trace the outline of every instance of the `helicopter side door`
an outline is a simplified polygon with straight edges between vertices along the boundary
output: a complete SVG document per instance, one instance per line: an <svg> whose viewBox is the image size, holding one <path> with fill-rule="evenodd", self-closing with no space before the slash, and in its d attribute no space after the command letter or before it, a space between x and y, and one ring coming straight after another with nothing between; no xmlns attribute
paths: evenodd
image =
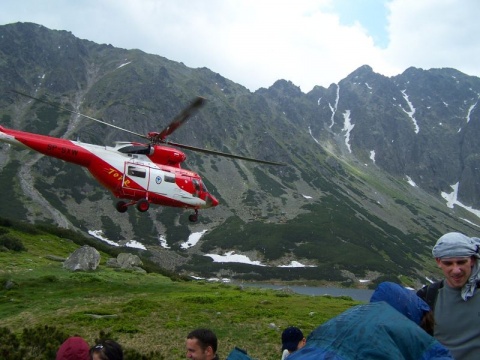
<svg viewBox="0 0 480 360"><path fill-rule="evenodd" d="M124 189L128 189L148 192L150 183L150 167L144 165L140 163L132 162L125 162L124 176L123 179L122 186Z"/></svg>

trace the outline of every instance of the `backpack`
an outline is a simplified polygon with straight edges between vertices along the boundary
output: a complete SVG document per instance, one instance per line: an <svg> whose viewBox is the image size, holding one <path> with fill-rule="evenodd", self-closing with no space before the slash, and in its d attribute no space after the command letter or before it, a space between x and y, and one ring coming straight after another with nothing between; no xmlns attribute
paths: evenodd
<svg viewBox="0 0 480 360"><path fill-rule="evenodd" d="M417 296L418 296L422 299L429 305L431 310L433 311L435 307L435 304L439 289L440 289L444 286L443 281L444 280L441 280L425 286L421 288L421 289L417 291Z"/></svg>

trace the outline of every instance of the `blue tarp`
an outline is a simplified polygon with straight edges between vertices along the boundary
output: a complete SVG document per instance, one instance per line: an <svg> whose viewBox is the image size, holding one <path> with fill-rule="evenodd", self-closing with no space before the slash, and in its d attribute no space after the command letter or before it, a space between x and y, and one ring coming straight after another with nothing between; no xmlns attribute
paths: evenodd
<svg viewBox="0 0 480 360"><path fill-rule="evenodd" d="M321 359L338 360L362 359L390 360L394 359L429 360L449 360L453 359L447 350L415 323L400 313L387 303L382 301L354 307L316 328L307 338L307 343L305 347L291 354L287 360L299 360Z"/></svg>
<svg viewBox="0 0 480 360"><path fill-rule="evenodd" d="M226 360L251 360L253 359L249 356L248 355L246 351L237 347L235 347L229 354Z"/></svg>

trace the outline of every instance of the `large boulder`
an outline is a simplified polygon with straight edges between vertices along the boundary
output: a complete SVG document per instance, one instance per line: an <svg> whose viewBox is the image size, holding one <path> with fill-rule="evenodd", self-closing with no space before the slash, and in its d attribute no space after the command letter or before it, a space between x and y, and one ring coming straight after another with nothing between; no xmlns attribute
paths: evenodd
<svg viewBox="0 0 480 360"><path fill-rule="evenodd" d="M118 265L122 268L127 268L138 267L142 265L144 265L143 264L140 258L136 255L128 253L119 253L117 257L117 261Z"/></svg>
<svg viewBox="0 0 480 360"><path fill-rule="evenodd" d="M115 258L111 258L107 260L107 266L114 268L116 268L143 273L146 273L146 271L140 267L144 264L139 257L135 255L128 253L121 253Z"/></svg>
<svg viewBox="0 0 480 360"><path fill-rule="evenodd" d="M88 271L95 270L98 266L100 262L101 257L99 252L95 248L85 245L80 248L76 250L67 258L63 264L63 268L73 271Z"/></svg>

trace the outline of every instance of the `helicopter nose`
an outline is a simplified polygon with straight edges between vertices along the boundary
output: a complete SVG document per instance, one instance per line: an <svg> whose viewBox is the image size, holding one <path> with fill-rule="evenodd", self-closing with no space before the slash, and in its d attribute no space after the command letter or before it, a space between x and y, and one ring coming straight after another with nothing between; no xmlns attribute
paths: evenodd
<svg viewBox="0 0 480 360"><path fill-rule="evenodd" d="M214 207L218 205L219 203L219 201L212 195L208 193L206 197L206 203L208 207Z"/></svg>

